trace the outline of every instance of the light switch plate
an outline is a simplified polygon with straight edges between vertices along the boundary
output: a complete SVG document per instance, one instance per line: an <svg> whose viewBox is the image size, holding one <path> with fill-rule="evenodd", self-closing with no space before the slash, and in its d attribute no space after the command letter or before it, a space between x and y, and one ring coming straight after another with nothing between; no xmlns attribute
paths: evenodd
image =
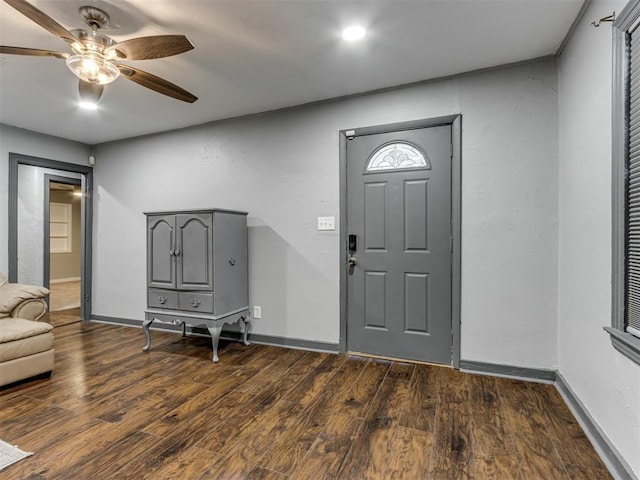
<svg viewBox="0 0 640 480"><path fill-rule="evenodd" d="M331 216L329 217L318 217L318 230L320 231L335 230L335 217Z"/></svg>

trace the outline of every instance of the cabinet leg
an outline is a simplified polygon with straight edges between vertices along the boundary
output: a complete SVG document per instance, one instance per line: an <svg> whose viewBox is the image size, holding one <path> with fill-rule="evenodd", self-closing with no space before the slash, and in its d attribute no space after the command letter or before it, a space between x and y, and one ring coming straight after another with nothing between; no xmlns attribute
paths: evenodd
<svg viewBox="0 0 640 480"><path fill-rule="evenodd" d="M182 322L181 326L182 328L182 337L186 337L186 322Z"/></svg>
<svg viewBox="0 0 640 480"><path fill-rule="evenodd" d="M146 340L146 344L143 348L143 351L149 351L151 343L150 330L150 326L154 320L153 318L151 319L145 319L143 322L142 326L143 330Z"/></svg>
<svg viewBox="0 0 640 480"><path fill-rule="evenodd" d="M246 317L241 317L241 322L243 333L243 344L247 346L251 344L248 340L248 335L250 332L252 324L251 325L251 320Z"/></svg>
<svg viewBox="0 0 640 480"><path fill-rule="evenodd" d="M221 326L217 326L213 327L207 327L210 333L212 338L213 356L213 362L216 363L219 361L218 352L218 343L222 328Z"/></svg>

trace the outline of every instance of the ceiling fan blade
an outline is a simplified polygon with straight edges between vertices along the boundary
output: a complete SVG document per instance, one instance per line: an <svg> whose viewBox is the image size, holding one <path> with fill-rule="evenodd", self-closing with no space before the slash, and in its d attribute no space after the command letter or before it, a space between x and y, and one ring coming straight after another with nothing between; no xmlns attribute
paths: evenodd
<svg viewBox="0 0 640 480"><path fill-rule="evenodd" d="M53 34L66 41L71 44L76 41L73 35L66 29L46 14L24 0L3 0L8 4L33 21Z"/></svg>
<svg viewBox="0 0 640 480"><path fill-rule="evenodd" d="M79 80L79 93L81 101L96 104L100 98L102 94L104 89L104 85L95 84Z"/></svg>
<svg viewBox="0 0 640 480"><path fill-rule="evenodd" d="M65 53L48 50L28 48L8 46L0 46L0 54L26 55L27 56L51 56L57 58L65 59L69 57L69 54Z"/></svg>
<svg viewBox="0 0 640 480"><path fill-rule="evenodd" d="M192 103L198 99L195 96L178 86L173 84L168 81L149 73L127 65L123 65L117 65L121 73L124 77L152 90L185 102Z"/></svg>
<svg viewBox="0 0 640 480"><path fill-rule="evenodd" d="M161 58L179 54L190 50L194 48L190 41L183 35L160 35L156 36L140 37L123 41L107 49L107 53L110 51L116 51L119 57L129 60L140 60Z"/></svg>

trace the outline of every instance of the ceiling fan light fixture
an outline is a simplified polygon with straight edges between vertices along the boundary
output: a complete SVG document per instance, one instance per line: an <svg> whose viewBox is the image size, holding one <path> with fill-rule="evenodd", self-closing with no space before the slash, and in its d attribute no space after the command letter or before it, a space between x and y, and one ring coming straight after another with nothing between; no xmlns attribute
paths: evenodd
<svg viewBox="0 0 640 480"><path fill-rule="evenodd" d="M118 67L97 53L88 52L86 53L71 56L65 61L68 67L77 77L86 82L94 84L105 85L110 83L116 80L120 74Z"/></svg>
<svg viewBox="0 0 640 480"><path fill-rule="evenodd" d="M183 35L155 35L133 38L118 42L106 35L99 33L101 29L109 27L109 15L98 7L82 6L79 10L81 17L90 28L84 29L68 30L26 0L3 0L20 13L52 34L68 43L73 54L48 50L0 45L0 52L6 54L65 59L68 67L79 80L79 92L81 100L95 105L101 97L105 85L114 81L122 74L128 79L141 86L175 99L189 103L195 102L197 97L169 81L139 69L120 64L121 60L133 61L168 57L191 51L195 46Z"/></svg>

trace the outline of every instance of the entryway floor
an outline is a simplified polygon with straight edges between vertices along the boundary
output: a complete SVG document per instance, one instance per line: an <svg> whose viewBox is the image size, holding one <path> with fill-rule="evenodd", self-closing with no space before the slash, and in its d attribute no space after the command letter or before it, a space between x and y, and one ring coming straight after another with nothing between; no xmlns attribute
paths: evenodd
<svg viewBox="0 0 640 480"><path fill-rule="evenodd" d="M80 281L68 281L70 282L52 283L49 288L50 292L49 301L49 309L51 312L76 308L80 307Z"/></svg>

